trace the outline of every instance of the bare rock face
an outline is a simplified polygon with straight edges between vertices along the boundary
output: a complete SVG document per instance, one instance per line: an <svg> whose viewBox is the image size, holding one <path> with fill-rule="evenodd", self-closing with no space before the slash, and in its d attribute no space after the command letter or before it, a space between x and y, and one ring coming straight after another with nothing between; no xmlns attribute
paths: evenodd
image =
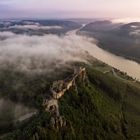
<svg viewBox="0 0 140 140"><path fill-rule="evenodd" d="M66 121L64 117L60 116L58 117L51 117L50 123L50 127L54 129L58 129L66 126Z"/></svg>
<svg viewBox="0 0 140 140"><path fill-rule="evenodd" d="M33 140L39 140L39 136L38 133L35 133L33 136Z"/></svg>
<svg viewBox="0 0 140 140"><path fill-rule="evenodd" d="M55 127L56 122L55 124L55 118L53 117L51 117L50 123L50 127L52 128L56 128Z"/></svg>
<svg viewBox="0 0 140 140"><path fill-rule="evenodd" d="M70 76L70 77L63 80L60 80L53 82L52 88L51 86L50 90L52 94L53 98L58 99L62 97L65 93L67 91L72 87L76 87L76 79L81 79L79 80L85 84L88 83L88 77L87 79L86 69L81 67L79 69L75 69L73 75Z"/></svg>
<svg viewBox="0 0 140 140"><path fill-rule="evenodd" d="M62 127L64 127L66 126L66 122L65 118L60 115L58 101L66 92L67 91L71 89L69 88L73 88L72 87L76 89L78 93L76 82L76 80L80 80L83 84L88 84L88 78L86 73L86 69L81 67L79 69L75 69L73 74L69 77L63 80L54 81L50 89L51 97L48 99L44 99L42 106L44 107L45 111L48 111L51 115L52 116L50 120L50 124L49 124L51 128L58 129Z"/></svg>
<svg viewBox="0 0 140 140"><path fill-rule="evenodd" d="M58 100L57 100L53 98L49 99L45 99L42 105L43 105L43 106L45 110L46 111L50 113L52 115L59 116L59 111Z"/></svg>

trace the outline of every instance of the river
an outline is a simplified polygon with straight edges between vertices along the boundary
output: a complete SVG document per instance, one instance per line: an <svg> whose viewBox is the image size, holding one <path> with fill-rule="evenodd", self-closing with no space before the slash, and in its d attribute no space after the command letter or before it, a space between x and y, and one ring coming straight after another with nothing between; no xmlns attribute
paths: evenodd
<svg viewBox="0 0 140 140"><path fill-rule="evenodd" d="M130 76L134 78L135 78L140 81L140 64L139 64L134 61L129 60L125 58L118 56L115 55L102 49L97 46L94 45L93 48L94 51L91 52L92 55L99 60L102 60L100 61L104 62L109 65L121 71L125 72Z"/></svg>
<svg viewBox="0 0 140 140"><path fill-rule="evenodd" d="M97 45L93 44L92 46L91 44L89 49L90 49L89 53L94 57L111 66L119 70L127 73L127 74L135 79L136 78L139 82L140 80L140 64L137 63L137 62L127 59L123 57L118 56L103 49L98 47ZM68 35L76 35L76 33L79 29L76 30L72 31L71 31L66 34ZM80 29L83 27L86 25L83 25ZM85 47L87 47L86 45Z"/></svg>

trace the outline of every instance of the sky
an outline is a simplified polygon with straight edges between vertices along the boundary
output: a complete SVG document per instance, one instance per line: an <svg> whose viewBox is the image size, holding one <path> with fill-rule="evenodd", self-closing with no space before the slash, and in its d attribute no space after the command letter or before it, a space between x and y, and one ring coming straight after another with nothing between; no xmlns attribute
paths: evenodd
<svg viewBox="0 0 140 140"><path fill-rule="evenodd" d="M97 18L97 17L101 18L105 17L110 18L136 18L140 17L140 0L0 0L0 18L23 18L21 17L30 18Z"/></svg>

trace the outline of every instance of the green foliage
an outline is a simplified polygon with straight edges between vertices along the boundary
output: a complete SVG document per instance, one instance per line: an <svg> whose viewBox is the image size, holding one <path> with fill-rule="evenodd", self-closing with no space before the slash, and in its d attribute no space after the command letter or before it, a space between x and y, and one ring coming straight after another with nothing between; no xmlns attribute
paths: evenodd
<svg viewBox="0 0 140 140"><path fill-rule="evenodd" d="M140 117L140 89L136 85L124 82L120 79L118 79L112 75L106 75L90 66L86 66L89 82L88 84L83 83L83 82L77 79L76 83L76 87L71 88L59 101L59 105L60 113L66 120L66 126L58 128L52 128L50 125L50 114L42 111L35 117L30 120L19 125L14 133L8 134L5 138L5 140L67 140L127 140L140 140ZM47 82L43 81L39 82L42 78L39 80L37 77L33 80L32 78L32 86L30 87L27 86L24 90L26 90L28 96L34 100L39 107L42 101L42 96L38 93L46 88ZM33 85L38 85L37 88ZM27 92L27 88L29 91L31 92ZM43 84L44 86L40 86Z"/></svg>
<svg viewBox="0 0 140 140"><path fill-rule="evenodd" d="M7 68L5 69L1 69L0 72L0 91L2 91L0 94L1 97L8 98L9 100L9 98L15 102L21 102L30 106L33 106L38 107L41 100L41 95L42 95L47 92L50 86L50 83L48 82L48 78L43 75L30 75L23 72L21 72L14 70L9 69L11 68Z"/></svg>

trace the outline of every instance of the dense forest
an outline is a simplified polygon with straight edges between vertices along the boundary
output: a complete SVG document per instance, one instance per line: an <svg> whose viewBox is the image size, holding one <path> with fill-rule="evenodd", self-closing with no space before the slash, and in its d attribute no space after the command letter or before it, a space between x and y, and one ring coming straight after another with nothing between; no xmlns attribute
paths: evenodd
<svg viewBox="0 0 140 140"><path fill-rule="evenodd" d="M13 125L12 123L4 128L1 134L5 132L6 134L2 135L1 139L6 140L72 140L123 140L127 139L132 140L140 140L140 101L140 90L138 82L134 83L132 79L127 77L123 80L115 77L110 73L106 74L96 69L95 66L81 64L86 68L87 74L87 80L88 81L84 82L79 79L76 80L76 87L73 87L68 91L65 94L59 101L59 107L60 113L62 117L62 123L58 122L55 122L55 125L52 125L51 118L52 117L50 113L43 110L42 105L41 107L43 95L48 91L53 79L53 78L49 80L47 76L42 75L36 76L27 76L23 74L15 72L9 72L5 70L3 71L6 75L6 78L2 78L2 71L1 74L1 90L4 93L1 93L1 97L9 98L15 102L20 101L28 106L32 106L39 110L37 114L31 118L19 123L19 122ZM20 86L16 85L11 85L10 79L14 79L20 83ZM60 79L68 76L71 72L66 71L64 75L60 75ZM104 64L99 65L104 67ZM9 87L6 89L8 83Z"/></svg>

